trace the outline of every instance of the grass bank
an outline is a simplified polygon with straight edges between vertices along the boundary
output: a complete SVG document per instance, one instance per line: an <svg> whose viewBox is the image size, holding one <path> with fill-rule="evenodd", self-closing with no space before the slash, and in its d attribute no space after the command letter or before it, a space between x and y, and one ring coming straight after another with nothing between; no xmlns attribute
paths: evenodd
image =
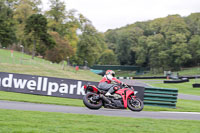
<svg viewBox="0 0 200 133"><path fill-rule="evenodd" d="M11 56L11 52L8 50L4 50L0 49L0 72L5 72L16 73L25 74L36 75L53 77L64 78L81 80L94 81L99 81L101 78L102 77L96 74L95 74L88 70L83 70L79 69L79 71L76 71L74 67L67 66L63 66L63 64L58 64L52 63L46 60L38 58L37 57L33 60L32 60L30 55L23 54L19 52L14 51L13 53L13 57Z"/></svg>
<svg viewBox="0 0 200 133"><path fill-rule="evenodd" d="M18 132L23 133L31 132L32 133L62 133L66 132L85 133L117 133L122 132L131 133L136 132L145 133L149 132L160 133L160 132L165 133L176 133L199 132L200 128L200 121L186 120L168 120L160 119L162 120L156 119L145 119L117 117L102 116L88 115L68 114L60 113L52 113L32 111L24 111L8 110L0 109L0 132L5 132L14 133Z"/></svg>

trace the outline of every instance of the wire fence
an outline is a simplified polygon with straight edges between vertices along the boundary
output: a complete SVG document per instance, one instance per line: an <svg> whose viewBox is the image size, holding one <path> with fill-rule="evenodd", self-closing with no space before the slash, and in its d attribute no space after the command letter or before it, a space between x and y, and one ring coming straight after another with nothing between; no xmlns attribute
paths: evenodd
<svg viewBox="0 0 200 133"><path fill-rule="evenodd" d="M59 67L59 68L64 70L67 65L65 65L67 64L63 62L59 64L50 62L51 61L43 60L45 59L35 58L34 59L23 57L15 57L9 56L11 57L5 56L0 56L0 63L14 64L27 65L38 66L45 65L49 65L57 67Z"/></svg>
<svg viewBox="0 0 200 133"><path fill-rule="evenodd" d="M27 65L38 66L42 66L40 65L55 67L58 69L67 70L69 70L69 68L72 68L76 70L77 72L80 69L89 69L88 67L84 66L80 66L74 65L72 66L68 64L67 63L66 61L62 61L62 62L58 64L59 63L53 63L47 60L35 57L34 59L33 59L29 57L25 57L21 56L22 57L6 56L0 56L0 65L1 63L14 64Z"/></svg>
<svg viewBox="0 0 200 133"><path fill-rule="evenodd" d="M9 57L3 56L5 57L0 57L0 63L5 63L14 64L18 64L31 65L42 64L40 63L46 64L50 64L50 62L43 60L33 59L35 60L27 58L20 57L22 58L16 57Z"/></svg>

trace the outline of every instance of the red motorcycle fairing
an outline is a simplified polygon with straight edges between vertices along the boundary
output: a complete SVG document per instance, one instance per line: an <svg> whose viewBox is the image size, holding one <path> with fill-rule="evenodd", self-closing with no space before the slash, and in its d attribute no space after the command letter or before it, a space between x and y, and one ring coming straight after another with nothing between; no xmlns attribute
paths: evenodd
<svg viewBox="0 0 200 133"><path fill-rule="evenodd" d="M94 93L98 93L99 91L97 87L93 85L84 85L84 89L87 94L87 91L94 92Z"/></svg>
<svg viewBox="0 0 200 133"><path fill-rule="evenodd" d="M121 95L123 99L124 104L124 108L127 108L127 101L130 95L134 94L134 91L127 88L123 88L125 89L121 89L115 92L117 94ZM137 96L133 96L134 98Z"/></svg>

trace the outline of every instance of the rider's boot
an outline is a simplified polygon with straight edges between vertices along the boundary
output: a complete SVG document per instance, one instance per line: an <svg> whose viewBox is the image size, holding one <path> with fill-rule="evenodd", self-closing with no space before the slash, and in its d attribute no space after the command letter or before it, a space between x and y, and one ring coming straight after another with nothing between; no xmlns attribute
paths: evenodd
<svg viewBox="0 0 200 133"><path fill-rule="evenodd" d="M111 96L110 92L108 92L104 95L107 96Z"/></svg>
<svg viewBox="0 0 200 133"><path fill-rule="evenodd" d="M116 92L115 91L113 87L112 88L111 87L105 95L106 96L112 96L112 93Z"/></svg>

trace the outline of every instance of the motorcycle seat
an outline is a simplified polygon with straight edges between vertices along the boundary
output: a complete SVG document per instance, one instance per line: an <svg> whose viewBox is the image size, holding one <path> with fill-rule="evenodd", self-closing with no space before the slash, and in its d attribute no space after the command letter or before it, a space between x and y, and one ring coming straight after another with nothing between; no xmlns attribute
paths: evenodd
<svg viewBox="0 0 200 133"><path fill-rule="evenodd" d="M100 92L104 94L108 92L105 90L101 90L103 89L98 88Z"/></svg>

